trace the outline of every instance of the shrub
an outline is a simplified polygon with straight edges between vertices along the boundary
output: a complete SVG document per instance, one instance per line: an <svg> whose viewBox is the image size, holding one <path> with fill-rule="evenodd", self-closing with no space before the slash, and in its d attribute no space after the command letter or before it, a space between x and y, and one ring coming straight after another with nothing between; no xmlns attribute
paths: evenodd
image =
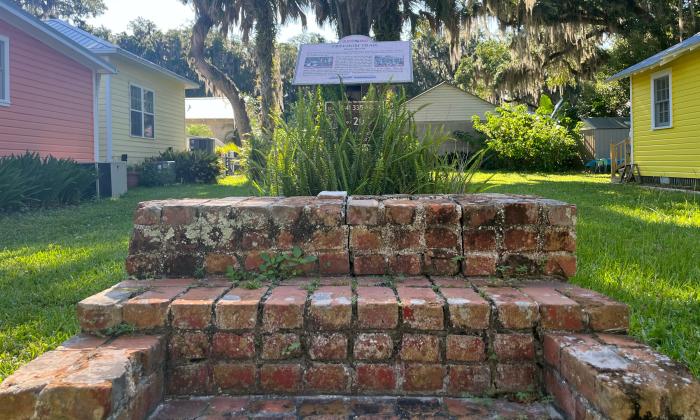
<svg viewBox="0 0 700 420"><path fill-rule="evenodd" d="M173 151L169 150L161 153L155 160L160 161L175 161L174 167L176 181L183 183L215 183L217 179L222 173L224 169L222 164L216 154L206 152L197 150L193 151Z"/></svg>
<svg viewBox="0 0 700 420"><path fill-rule="evenodd" d="M193 137L213 137L214 134L210 127L205 124L188 124L187 127L187 132L188 136Z"/></svg>
<svg viewBox="0 0 700 420"><path fill-rule="evenodd" d="M346 110L351 106L346 97L326 108L321 89L300 95L287 121L276 117L273 137L252 136L246 158L249 177L261 193L275 195L314 195L323 190L344 190L351 194L434 193L461 193L478 189L470 180L479 163L478 157L465 164L451 160L439 154L440 145L448 138L431 132L418 137L412 113L406 110L404 93L396 94L390 90L379 92L371 87L365 99L365 105L356 122Z"/></svg>
<svg viewBox="0 0 700 420"><path fill-rule="evenodd" d="M164 168L161 163L161 161L156 158L149 158L140 166L141 170L139 181L140 185L150 187L157 186L161 186L173 184L176 182L176 177L174 167L170 167Z"/></svg>
<svg viewBox="0 0 700 420"><path fill-rule="evenodd" d="M495 166L502 169L528 170L549 172L580 168L582 164L580 153L582 140L579 126L569 129L547 114L546 109L541 109L534 113L530 113L524 105L516 106L507 104L496 109L496 114L488 113L484 122L478 116L474 116L474 128L486 136L488 149L493 152L495 160Z"/></svg>
<svg viewBox="0 0 700 420"><path fill-rule="evenodd" d="M75 204L84 199L94 196L96 177L94 167L79 164L71 159L58 159L50 156L42 158L36 153L27 152L23 155L0 157L0 212L7 212L38 208L52 207L69 204Z"/></svg>

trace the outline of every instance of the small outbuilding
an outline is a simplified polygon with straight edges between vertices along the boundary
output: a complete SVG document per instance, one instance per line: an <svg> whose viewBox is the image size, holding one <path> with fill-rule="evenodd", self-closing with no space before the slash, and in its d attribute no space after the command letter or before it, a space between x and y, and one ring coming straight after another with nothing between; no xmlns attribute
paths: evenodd
<svg viewBox="0 0 700 420"><path fill-rule="evenodd" d="M584 142L590 158L595 159L610 159L610 145L619 143L629 138L630 126L629 118L625 117L592 117L583 119L583 125L581 132L584 138Z"/></svg>
<svg viewBox="0 0 700 420"><path fill-rule="evenodd" d="M407 101L407 109L415 113L414 118L418 132L423 133L429 130L441 130L446 134L452 134L456 132L461 132L469 134L476 134L473 127L472 116L477 115L483 119L486 113L495 111L496 106L447 82L443 82L427 90ZM443 145L442 153L470 153L470 146L467 142L456 140L450 140Z"/></svg>
<svg viewBox="0 0 700 420"><path fill-rule="evenodd" d="M187 125L198 124L203 124L210 128L214 137L224 142L233 138L235 129L234 120L234 112L228 99L223 97L200 97L196 98L186 98L185 103L185 117Z"/></svg>

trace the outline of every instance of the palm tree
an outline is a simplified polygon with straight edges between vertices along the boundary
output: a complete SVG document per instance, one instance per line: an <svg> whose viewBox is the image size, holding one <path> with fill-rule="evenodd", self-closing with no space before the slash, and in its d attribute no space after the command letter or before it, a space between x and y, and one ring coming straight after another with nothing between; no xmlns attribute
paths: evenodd
<svg viewBox="0 0 700 420"><path fill-rule="evenodd" d="M240 30L243 41L248 42L250 35L254 33L255 58L257 66L258 82L257 86L260 96L260 119L261 127L268 130L272 128L271 114L281 111L281 87L276 57L275 39L278 23L285 23L287 19L300 19L305 26L305 16L302 10L305 0L183 0L195 4L196 20L192 34L190 56L199 74L209 83L211 88L222 93L228 98L232 105L236 127L240 135L246 137L251 131L250 120L239 88L226 74L204 58L205 41L212 28L218 28L225 37L231 27L236 27Z"/></svg>

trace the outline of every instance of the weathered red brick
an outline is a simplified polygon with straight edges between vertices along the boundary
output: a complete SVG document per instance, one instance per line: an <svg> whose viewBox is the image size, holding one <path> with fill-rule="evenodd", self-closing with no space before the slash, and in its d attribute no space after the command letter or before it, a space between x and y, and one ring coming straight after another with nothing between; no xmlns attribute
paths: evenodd
<svg viewBox="0 0 700 420"><path fill-rule="evenodd" d="M534 229L518 228L509 228L504 231L504 245L506 250L515 251L535 251L537 248L537 233Z"/></svg>
<svg viewBox="0 0 700 420"><path fill-rule="evenodd" d="M443 301L432 289L426 288L405 287L399 286L397 292L401 303L403 319L404 324L412 328L424 330L440 330L444 328L443 311Z"/></svg>
<svg viewBox="0 0 700 420"><path fill-rule="evenodd" d="M176 328L189 329L202 329L207 327L211 324L212 318L212 308L216 300L226 292L227 288L221 287L212 287L210 288L202 287L191 289L173 301L170 307L172 318L172 326Z"/></svg>
<svg viewBox="0 0 700 420"><path fill-rule="evenodd" d="M225 332L215 332L212 338L212 356L226 359L246 359L255 357L255 336L251 333L240 334Z"/></svg>
<svg viewBox="0 0 700 420"><path fill-rule="evenodd" d="M452 361L473 362L484 361L486 357L485 348L485 344L482 338L477 336L459 335L450 335L446 337L446 354L447 360Z"/></svg>
<svg viewBox="0 0 700 420"><path fill-rule="evenodd" d="M309 391L324 393L329 393L344 392L349 388L350 382L350 371L345 365L339 364L312 364L304 370L304 377L305 389Z"/></svg>
<svg viewBox="0 0 700 420"><path fill-rule="evenodd" d="M394 344L390 335L385 333L361 333L356 336L354 343L354 358L360 360L385 360L391 358L393 351Z"/></svg>
<svg viewBox="0 0 700 420"><path fill-rule="evenodd" d="M563 276L567 278L572 277L576 274L577 264L576 256L569 254L549 254L546 258L544 270L544 274L551 275L556 275Z"/></svg>
<svg viewBox="0 0 700 420"><path fill-rule="evenodd" d="M231 255L216 253L210 253L205 256L204 265L206 273L211 274L221 274L226 273L229 268L238 268L239 264L235 256Z"/></svg>
<svg viewBox="0 0 700 420"><path fill-rule="evenodd" d="M424 276L412 276L414 277L409 277L397 279L396 284L397 286L408 287L432 287L432 284L428 278Z"/></svg>
<svg viewBox="0 0 700 420"><path fill-rule="evenodd" d="M459 224L461 217L461 207L454 203L448 200L425 200L423 204L425 211L425 219L427 225L442 224L442 225L451 224Z"/></svg>
<svg viewBox="0 0 700 420"><path fill-rule="evenodd" d="M558 292L552 287L542 286L523 287L522 291L537 303L539 310L539 326L546 330L579 331L583 329L583 314L581 306L574 301L564 296Z"/></svg>
<svg viewBox="0 0 700 420"><path fill-rule="evenodd" d="M444 252L440 250L430 250L424 254L424 267L426 274L430 274L432 276L450 276L457 275L460 270L459 251L455 250Z"/></svg>
<svg viewBox="0 0 700 420"><path fill-rule="evenodd" d="M444 386L444 380L446 372L445 366L433 364L405 364L402 369L403 380L402 385L403 390L409 392L417 391L426 392L439 392L443 390Z"/></svg>
<svg viewBox="0 0 700 420"><path fill-rule="evenodd" d="M425 242L427 248L439 248L460 249L460 239L458 233L453 229L442 227L428 227L425 231Z"/></svg>
<svg viewBox="0 0 700 420"><path fill-rule="evenodd" d="M481 289L492 302L494 303L498 321L504 328L511 329L519 329L532 328L535 324L538 318L538 310L537 305L534 301L518 290L512 288L500 287L486 287Z"/></svg>
<svg viewBox="0 0 700 420"><path fill-rule="evenodd" d="M403 337L399 354L403 361L428 362L438 362L440 359L440 338L437 336L421 334L404 334Z"/></svg>
<svg viewBox="0 0 700 420"><path fill-rule="evenodd" d="M490 315L490 307L489 303L473 290L468 288L442 288L441 292L447 302L449 310L449 317L452 327L456 328L482 330L488 328Z"/></svg>
<svg viewBox="0 0 700 420"><path fill-rule="evenodd" d="M312 293L308 312L309 318L315 328L322 330L337 330L350 327L352 319L352 289L348 286L323 286Z"/></svg>
<svg viewBox="0 0 700 420"><path fill-rule="evenodd" d="M250 271L258 271L260 267L264 262L263 256L264 252L248 252L244 257L244 269Z"/></svg>
<svg viewBox="0 0 700 420"><path fill-rule="evenodd" d="M387 263L385 255L375 254L370 255L353 255L353 271L355 275L378 275L385 274L387 270Z"/></svg>
<svg viewBox="0 0 700 420"><path fill-rule="evenodd" d="M78 351L50 351L43 354L29 363L21 367L13 374L7 377L0 385L0 418L15 419L27 419L32 418L41 391L52 381L75 371L85 362L88 356L88 352Z"/></svg>
<svg viewBox="0 0 700 420"><path fill-rule="evenodd" d="M389 288L385 287L365 287L361 286L357 288L357 326L361 329L388 329L395 328L398 323L398 303L393 291Z"/></svg>
<svg viewBox="0 0 700 420"><path fill-rule="evenodd" d="M253 400L249 402L246 411L255 417L275 417L283 415L293 415L296 411L296 402L292 399L270 399L267 398L263 399Z"/></svg>
<svg viewBox="0 0 700 420"><path fill-rule="evenodd" d="M581 307L588 320L589 327L595 331L607 332L616 331L626 331L629 327L629 309L627 305L615 301L603 295L593 291L580 288L573 286L562 286L558 290L565 295L577 302Z"/></svg>
<svg viewBox="0 0 700 420"><path fill-rule="evenodd" d="M642 348L647 346L636 339L625 335L613 334L598 334L597 336L598 340L602 343L624 348Z"/></svg>
<svg viewBox="0 0 700 420"><path fill-rule="evenodd" d="M302 353L302 349L300 337L296 334L288 333L278 333L263 336L262 341L262 349L261 358L268 360L274 360L289 359L299 357Z"/></svg>
<svg viewBox="0 0 700 420"><path fill-rule="evenodd" d="M311 246L317 251L324 251L343 250L347 249L347 243L348 233L346 227L335 227L333 228L318 228L312 232Z"/></svg>
<svg viewBox="0 0 700 420"><path fill-rule="evenodd" d="M422 259L420 255L416 254L405 254L401 255L397 255L389 256L388 259L389 269L391 273L413 276L417 275L423 272Z"/></svg>
<svg viewBox="0 0 700 420"><path fill-rule="evenodd" d="M575 233L571 230L553 229L549 228L544 233L544 251L557 251L576 252L576 240Z"/></svg>
<svg viewBox="0 0 700 420"><path fill-rule="evenodd" d="M509 361L534 360L535 356L535 343L534 336L530 333L515 333L511 334L496 334L494 338L493 347L494 352L499 361Z"/></svg>
<svg viewBox="0 0 700 420"><path fill-rule="evenodd" d="M295 329L302 328L303 324L304 308L306 300L307 292L298 287L290 286L280 286L273 289L263 306L263 329L266 331L276 331L282 329Z"/></svg>
<svg viewBox="0 0 700 420"><path fill-rule="evenodd" d="M376 228L370 228L363 226L353 226L350 231L350 247L354 250L379 250L382 246L382 240L381 231Z"/></svg>
<svg viewBox="0 0 700 420"><path fill-rule="evenodd" d="M497 390L501 392L534 392L537 388L537 384L536 369L534 364L524 363L516 364L499 364L496 366L495 379L495 385Z"/></svg>
<svg viewBox="0 0 700 420"><path fill-rule="evenodd" d="M478 395L484 395L488 394L491 388L491 375L489 366L485 364L479 364L475 365L449 365L449 376L448 391L449 395L462 396L465 394Z"/></svg>
<svg viewBox="0 0 700 420"><path fill-rule="evenodd" d="M122 354L129 358L132 364L140 368L140 373L147 374L160 371L163 365L165 359L166 345L166 341L162 335L124 335L118 337L103 345L97 350L101 352L116 351L117 354Z"/></svg>
<svg viewBox="0 0 700 420"><path fill-rule="evenodd" d="M386 219L387 223L403 225L408 225L413 224L417 202L413 200L401 200L392 199L384 201Z"/></svg>
<svg viewBox="0 0 700 420"><path fill-rule="evenodd" d="M211 347L208 336L204 332L198 331L185 332L185 331L173 332L169 342L169 347L170 361L179 362L188 361L192 359L202 359L208 357Z"/></svg>
<svg viewBox="0 0 700 420"><path fill-rule="evenodd" d="M590 335L584 335L580 334L574 335L546 334L543 337L543 354L545 362L558 371L560 370L561 349L573 344L581 343L598 344Z"/></svg>
<svg viewBox="0 0 700 420"><path fill-rule="evenodd" d="M168 369L169 374L166 380L167 389L167 393L173 395L201 395L210 393L211 389L211 366L206 362L182 365L178 366L173 366Z"/></svg>
<svg viewBox="0 0 700 420"><path fill-rule="evenodd" d="M156 225L160 223L161 216L162 210L162 205L161 201L148 201L140 203L135 211L133 220L135 225Z"/></svg>
<svg viewBox="0 0 700 420"><path fill-rule="evenodd" d="M470 285L465 278L459 277L431 277L434 284L440 288L459 288L463 289L466 288L470 288Z"/></svg>
<svg viewBox="0 0 700 420"><path fill-rule="evenodd" d="M302 381L302 367L298 364L265 364L260 369L260 387L265 392L274 392L293 393L297 392L301 389Z"/></svg>
<svg viewBox="0 0 700 420"><path fill-rule="evenodd" d="M547 220L550 225L561 226L573 226L575 223L577 211L576 206L563 203L555 203L546 205L546 210Z"/></svg>
<svg viewBox="0 0 700 420"><path fill-rule="evenodd" d="M136 296L125 303L123 307L123 321L139 329L149 329L165 327L168 321L168 309L170 304L175 298L186 290L186 287L157 287L151 289L140 295Z"/></svg>
<svg viewBox="0 0 700 420"><path fill-rule="evenodd" d="M197 207L191 202L182 200L175 202L163 202L161 219L163 224L170 225L188 225L193 223L197 216Z"/></svg>
<svg viewBox="0 0 700 420"><path fill-rule="evenodd" d="M505 225L521 225L536 224L538 221L538 204L535 202L516 202L504 205Z"/></svg>
<svg viewBox="0 0 700 420"><path fill-rule="evenodd" d="M495 230L480 229L478 230L465 230L463 233L463 247L465 251L490 252L496 251L497 247L497 239Z"/></svg>
<svg viewBox="0 0 700 420"><path fill-rule="evenodd" d="M331 227L339 226L344 224L345 216L345 200L330 200L317 200L310 205L309 212L309 222L313 225Z"/></svg>
<svg viewBox="0 0 700 420"><path fill-rule="evenodd" d="M212 364L212 370L213 388L221 392L234 393L244 393L253 391L255 389L257 372L256 367L254 363L247 363L222 361Z"/></svg>
<svg viewBox="0 0 700 420"><path fill-rule="evenodd" d="M464 227L477 228L483 226L488 226L498 224L499 220L499 211L496 205L492 204L479 203L479 204L465 202L464 200L460 200L463 214L463 223Z"/></svg>
<svg viewBox="0 0 700 420"><path fill-rule="evenodd" d="M124 414L128 413L134 418L148 418L162 402L165 387L163 375L160 373L153 373L136 386L135 393L127 412L123 412Z"/></svg>
<svg viewBox="0 0 700 420"><path fill-rule="evenodd" d="M243 330L254 329L257 323L258 309L260 305L261 299L267 291L267 286L253 290L241 288L235 288L226 293L222 298L218 300L215 306L215 324L217 328L225 330Z"/></svg>
<svg viewBox="0 0 700 420"><path fill-rule="evenodd" d="M554 402L559 409L569 418L576 419L576 401L571 388L564 380L560 378L558 374L551 369L544 369L544 375L545 389L553 398Z"/></svg>
<svg viewBox="0 0 700 420"><path fill-rule="evenodd" d="M374 199L358 199L350 198L347 202L347 223L350 225L376 225L380 223L379 210L379 202Z"/></svg>
<svg viewBox="0 0 700 420"><path fill-rule="evenodd" d="M393 226L388 231L389 237L385 240L392 250L408 251L412 250L417 252L422 249L421 239L423 235L423 231L414 227L409 226L407 227L401 227Z"/></svg>
<svg viewBox="0 0 700 420"><path fill-rule="evenodd" d="M77 308L78 319L82 330L87 332L104 330L116 326L122 322L122 313L123 303L131 297L139 292L139 287L135 284L124 282L112 287L104 291L84 299L78 303Z"/></svg>
<svg viewBox="0 0 700 420"><path fill-rule="evenodd" d="M313 360L342 360L347 358L348 339L344 334L338 333L315 335L311 337L308 351L309 357Z"/></svg>
<svg viewBox="0 0 700 420"><path fill-rule="evenodd" d="M395 390L397 385L397 374L394 366L385 364L357 364L355 369L356 371L356 385L359 392L378 393L387 392L391 392Z"/></svg>
<svg viewBox="0 0 700 420"><path fill-rule="evenodd" d="M582 395L589 400L593 400L604 395L597 395L601 391L596 388L596 378L598 374L598 370L604 370L609 372L618 371L622 371L631 364L616 353L613 347L605 346L597 343L583 342L578 343L572 343L565 347L561 348L560 361L561 368L560 369L561 376L568 382ZM606 388L605 395L615 391ZM619 404L623 404L622 400Z"/></svg>
<svg viewBox="0 0 700 420"><path fill-rule="evenodd" d="M349 252L341 252L339 253L322 253L318 255L318 259L319 271L321 274L332 275L346 274L350 273Z"/></svg>
<svg viewBox="0 0 700 420"><path fill-rule="evenodd" d="M236 249L246 251L258 251L265 252L272 246L272 239L267 231L244 230L237 245Z"/></svg>
<svg viewBox="0 0 700 420"><path fill-rule="evenodd" d="M498 254L494 253L472 254L471 253L464 256L462 263L462 273L466 276L488 276L496 274Z"/></svg>

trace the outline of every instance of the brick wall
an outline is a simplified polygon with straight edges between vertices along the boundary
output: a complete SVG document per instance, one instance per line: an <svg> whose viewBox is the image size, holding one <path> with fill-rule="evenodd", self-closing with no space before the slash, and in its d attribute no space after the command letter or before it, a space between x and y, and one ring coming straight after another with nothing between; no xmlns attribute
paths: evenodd
<svg viewBox="0 0 700 420"><path fill-rule="evenodd" d="M203 268L207 274L224 273L228 265L253 270L260 266L262 254L287 252L298 246L307 255L317 255L317 260L304 268L306 272L327 275L455 275L461 273L467 276L520 275L552 275L571 277L576 271L575 242L576 207L567 203L533 197L495 194L481 194L458 196L403 196L345 197L343 193L323 193L316 197L242 197L211 200L174 200L142 202L133 217L135 224L126 265L128 273L139 277L190 276Z"/></svg>

